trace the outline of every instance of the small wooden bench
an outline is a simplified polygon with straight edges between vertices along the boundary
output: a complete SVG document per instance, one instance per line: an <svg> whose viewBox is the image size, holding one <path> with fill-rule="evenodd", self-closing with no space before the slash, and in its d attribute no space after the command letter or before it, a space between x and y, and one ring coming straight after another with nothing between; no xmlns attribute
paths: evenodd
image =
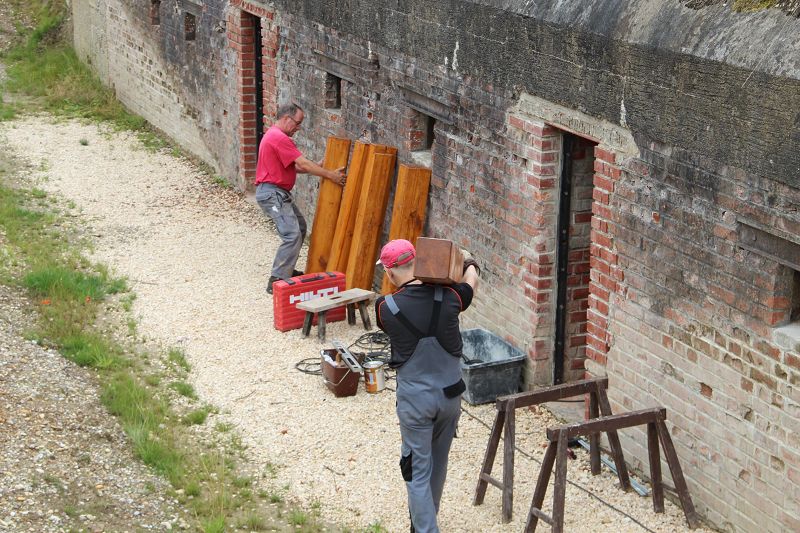
<svg viewBox="0 0 800 533"><path fill-rule="evenodd" d="M348 324L355 325L355 307L359 310L363 324L366 330L371 330L371 323L366 305L378 296L375 292L358 288L355 288L320 298L298 303L295 307L306 312L302 332L303 336L309 336L314 316L317 315L318 338L324 341L326 334L326 315L327 311L346 305Z"/></svg>

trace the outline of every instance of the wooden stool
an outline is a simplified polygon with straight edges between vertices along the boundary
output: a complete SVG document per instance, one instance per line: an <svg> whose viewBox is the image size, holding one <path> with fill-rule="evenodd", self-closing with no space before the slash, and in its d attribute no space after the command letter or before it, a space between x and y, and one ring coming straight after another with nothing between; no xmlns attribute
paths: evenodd
<svg viewBox="0 0 800 533"><path fill-rule="evenodd" d="M302 332L303 336L309 336L314 316L317 315L318 329L318 338L324 341L326 334L326 311L336 308L346 305L348 324L355 325L355 308L358 307L365 330L371 330L371 323L366 305L377 297L375 292L357 288L348 290L308 301L298 303L295 308L306 311Z"/></svg>
<svg viewBox="0 0 800 533"><path fill-rule="evenodd" d="M502 522L509 522L512 516L513 494L513 479L515 436L515 413L516 409L586 394L590 395L589 418L596 418L600 411L605 417L612 414L606 391L608 378L597 378L554 386L538 390L500 397L496 401L496 414L474 496L473 505L479 505L483 503L488 483L502 490ZM630 485L629 479L622 457L621 448L617 433L609 431L609 440L619 475L620 483L626 490ZM590 437L590 462L592 475L600 474L599 434L593 433ZM502 481L490 476L500 440L503 433L503 468Z"/></svg>
<svg viewBox="0 0 800 533"><path fill-rule="evenodd" d="M697 528L699 523L674 447L665 423L666 415L666 408L652 408L621 414L601 417L594 420L547 429L547 436L549 443L544 456L524 531L528 533L534 533L539 518L551 525L554 533L563 533L568 450L567 441L578 436L606 432L609 436L619 429L640 425L647 424L648 448L654 511L658 513L664 512L664 499L659 448L659 440L664 452L687 523L691 529ZM550 476L555 463L555 473L552 517L541 511ZM617 464L620 475L624 467L624 461L620 453L620 460Z"/></svg>

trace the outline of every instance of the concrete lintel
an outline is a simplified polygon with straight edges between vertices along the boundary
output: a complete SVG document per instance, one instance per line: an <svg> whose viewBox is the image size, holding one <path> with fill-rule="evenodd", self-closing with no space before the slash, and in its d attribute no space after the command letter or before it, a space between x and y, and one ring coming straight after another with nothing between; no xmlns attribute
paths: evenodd
<svg viewBox="0 0 800 533"><path fill-rule="evenodd" d="M450 105L443 103L428 96L422 94L408 87L400 85L399 88L404 100L407 105L420 112L433 117L447 124L453 124L452 109Z"/></svg>
<svg viewBox="0 0 800 533"><path fill-rule="evenodd" d="M200 17L203 11L203 7L201 4L200 0L178 0L178 4L183 11L188 12L196 16L196 17Z"/></svg>
<svg viewBox="0 0 800 533"><path fill-rule="evenodd" d="M322 70L334 75L351 83L356 84L359 77L355 67L344 63L318 50L313 51L317 66Z"/></svg>
<svg viewBox="0 0 800 533"><path fill-rule="evenodd" d="M750 223L738 219L737 224L738 245L743 248L774 260L795 270L800 270L800 243L796 237L772 228L768 231Z"/></svg>
<svg viewBox="0 0 800 533"><path fill-rule="evenodd" d="M638 157L640 153L631 132L625 128L601 119L596 118L585 113L550 102L527 93L523 93L516 105L508 110L511 114L540 120L552 126L598 142L605 148L610 149L621 155L623 160L634 157Z"/></svg>

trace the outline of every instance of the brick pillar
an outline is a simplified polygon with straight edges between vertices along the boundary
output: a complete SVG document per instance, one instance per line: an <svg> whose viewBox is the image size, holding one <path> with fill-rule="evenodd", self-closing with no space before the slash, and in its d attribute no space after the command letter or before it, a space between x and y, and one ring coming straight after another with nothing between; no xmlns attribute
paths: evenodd
<svg viewBox="0 0 800 533"><path fill-rule="evenodd" d="M610 303L612 294L618 291L618 282L623 281L623 273L618 264L618 257L613 240L614 217L609 205L611 196L614 191L615 182L619 180L621 172L616 163L616 154L609 149L600 146L595 149L593 202L592 209L590 257L591 272L590 273L588 322L587 329L587 357L599 364L605 366L611 341L608 325Z"/></svg>
<svg viewBox="0 0 800 533"><path fill-rule="evenodd" d="M277 26L274 21L274 13L264 8L242 0L233 0L231 4L232 8L228 15L227 30L229 46L238 53L237 73L239 112L238 138L239 158L238 178L240 187L244 190L252 190L257 160L257 118L256 99L262 96L265 127L270 124L275 115L277 103L276 85L278 36ZM256 39L260 39L263 47L262 53L263 95L256 95ZM262 17L262 36L256 36L256 17Z"/></svg>
<svg viewBox="0 0 800 533"><path fill-rule="evenodd" d="M526 220L523 224L524 232L529 240L521 249L526 253L521 285L533 314L530 330L531 341L528 351L530 365L528 383L540 385L552 384L552 367L555 329L555 274L556 236L558 205L558 171L560 148L560 136L557 130L539 121L532 121L512 115L509 119L509 133L512 152L525 159L523 178L522 196L528 200L525 209Z"/></svg>

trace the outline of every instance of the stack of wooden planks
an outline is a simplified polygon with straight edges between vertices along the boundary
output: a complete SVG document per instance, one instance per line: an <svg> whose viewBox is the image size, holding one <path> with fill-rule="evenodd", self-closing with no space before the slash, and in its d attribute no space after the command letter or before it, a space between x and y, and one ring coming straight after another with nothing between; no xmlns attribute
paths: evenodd
<svg viewBox="0 0 800 533"><path fill-rule="evenodd" d="M310 241L306 272L337 271L346 273L346 288L372 289L376 260L396 163L397 149L386 145L355 142L348 169L346 185L342 188L329 180L322 180ZM431 173L429 169L400 165L389 239L404 238L414 242L421 233L424 224ZM324 164L325 168L336 169L346 166L350 140L332 137L328 141ZM385 278L381 291L385 293L392 289Z"/></svg>

